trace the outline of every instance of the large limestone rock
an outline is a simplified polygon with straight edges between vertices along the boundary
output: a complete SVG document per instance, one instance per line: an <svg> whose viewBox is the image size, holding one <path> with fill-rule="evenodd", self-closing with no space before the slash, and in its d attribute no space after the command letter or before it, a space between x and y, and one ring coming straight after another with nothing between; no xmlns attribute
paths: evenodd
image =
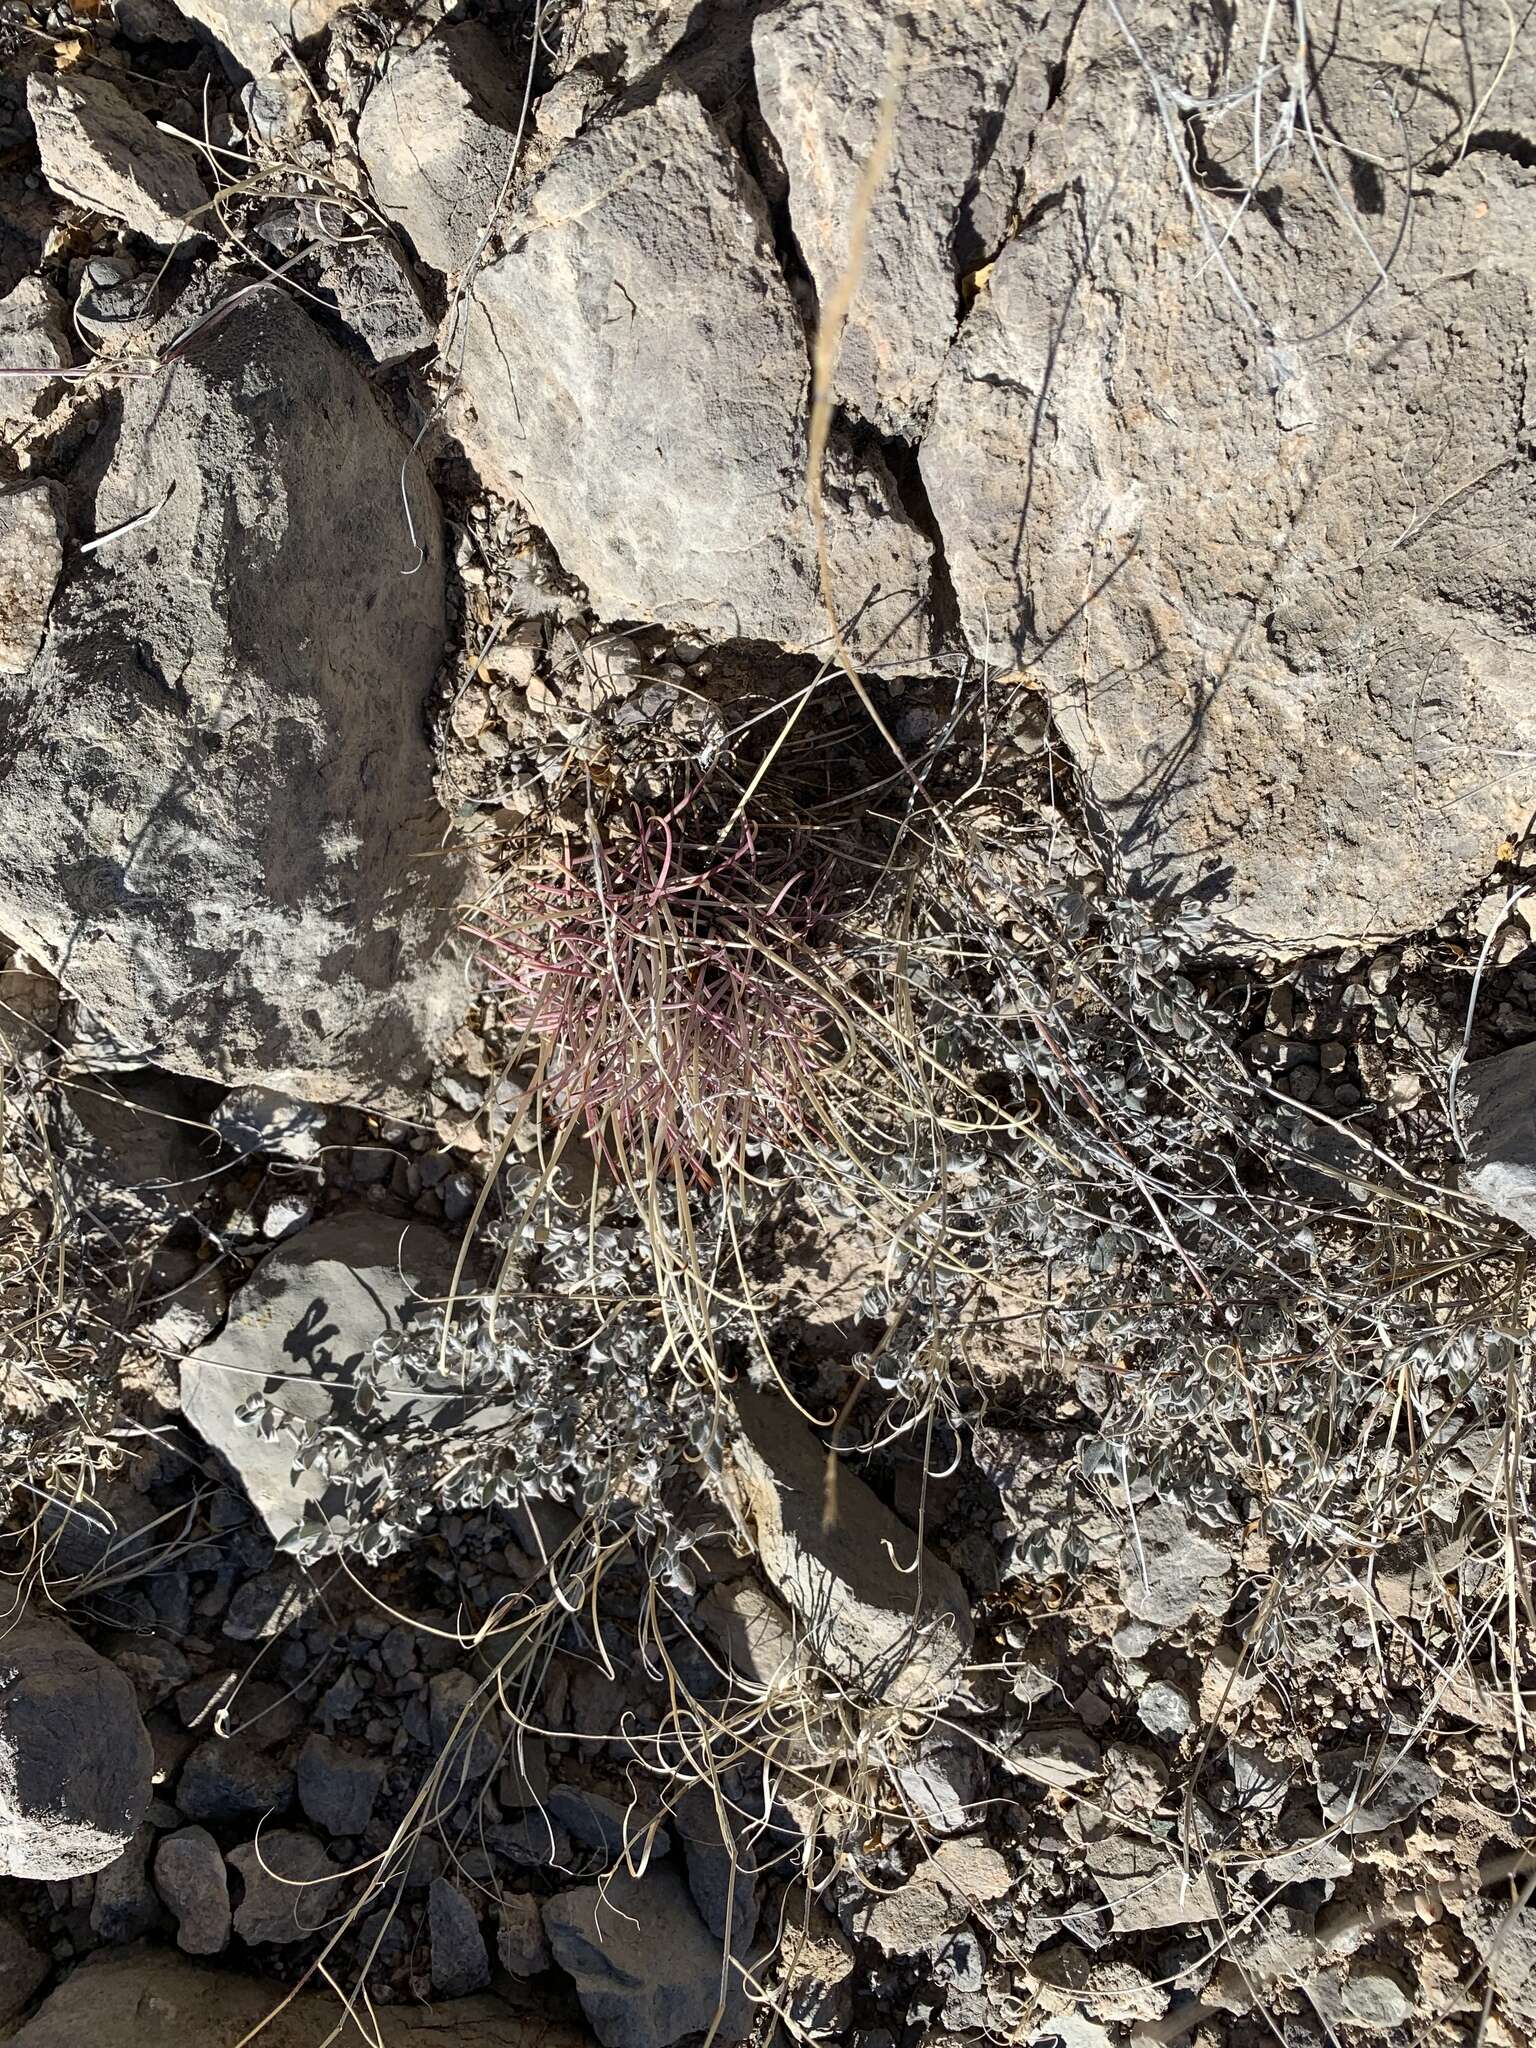
<svg viewBox="0 0 1536 2048"><path fill-rule="evenodd" d="M207 200L192 149L164 135L108 81L85 74L57 76L35 71L28 81L28 110L34 123L44 175L56 194L116 220L156 242L174 246L187 232L201 233L200 212Z"/></svg>
<svg viewBox="0 0 1536 2048"><path fill-rule="evenodd" d="M920 1550L915 1537L842 1460L829 1487L827 1453L786 1399L738 1387L733 1395L740 1429L732 1444L730 1470L739 1502L753 1526L763 1572L798 1617L819 1662L861 1696L914 1708L942 1704L958 1683L974 1637L969 1601L955 1572L929 1551Z"/></svg>
<svg viewBox="0 0 1536 2048"><path fill-rule="evenodd" d="M509 226L510 251L481 275L468 324L464 384L474 412L462 427L470 451L491 481L521 497L604 618L654 620L800 647L827 642L805 479L809 372L805 334L773 250L766 205L721 131L692 96L676 92L583 132L562 150ZM878 457L861 466L837 443L828 462L826 495L834 604L865 657L914 658L929 651L929 549L902 509L893 482Z"/></svg>
<svg viewBox="0 0 1536 2048"><path fill-rule="evenodd" d="M440 31L414 50L394 54L370 94L359 123L357 140L380 208L409 235L422 261L446 273L465 271L493 218L512 158L523 90L498 42L485 27L471 21Z"/></svg>
<svg viewBox="0 0 1536 2048"><path fill-rule="evenodd" d="M168 2043L197 2044L197 2048L235 2048L251 2033L268 2048L321 2048L336 2032L338 2006L328 1991L304 1991L289 2000L271 1981L244 1977L164 1951L138 1950L99 1953L70 1973L13 2040L12 2048L78 2048L81 2042L102 2041L114 2048L167 2048ZM426 2007L381 2006L369 2018L384 2048L551 2048L592 2048L583 2029L543 2015L530 2017L489 1996Z"/></svg>
<svg viewBox="0 0 1536 2048"><path fill-rule="evenodd" d="M784 157L793 232L825 308L847 271L860 185L883 137L886 163L870 203L860 279L845 323L836 386L840 398L885 433L909 434L926 409L959 317L960 241L970 198L991 152L1004 103L1017 114L1026 94L1009 94L1017 73L1026 72L1035 111L1044 112L1048 87L1046 54L1038 47L1040 19L1011 0L939 0L916 10L873 7L865 0L795 0L758 18L753 38L759 101Z"/></svg>
<svg viewBox="0 0 1536 2048"><path fill-rule="evenodd" d="M123 1853L142 1823L152 1790L153 1750L128 1680L58 1620L25 1612L0 1633L0 1876L61 1881L104 1869Z"/></svg>
<svg viewBox="0 0 1536 2048"><path fill-rule="evenodd" d="M404 1090L426 1069L432 1042L452 1028L457 978L440 958L451 924L457 870L443 852L421 712L444 632L439 520L424 482L410 484L427 558L414 575L398 505L405 446L352 366L285 293L262 288L197 337L164 376L125 382L93 511L96 534L125 527L65 573L42 652L24 680L0 680L0 803L27 827L0 843L0 925L54 969L107 1028L166 1068L228 1082L262 1082L319 1101Z"/></svg>
<svg viewBox="0 0 1536 2048"><path fill-rule="evenodd" d="M233 1465L252 1503L274 1536L282 1540L307 1521L323 1520L332 1509L331 1482L317 1470L293 1471L296 1438L285 1429L268 1438L236 1414L251 1394L266 1391L277 1408L307 1424L349 1421L354 1372L378 1339L404 1328L435 1299L446 1298L453 1274L454 1246L440 1231L360 1210L339 1212L299 1232L267 1255L234 1299L225 1328L180 1364L182 1405L186 1421Z"/></svg>
<svg viewBox="0 0 1536 2048"><path fill-rule="evenodd" d="M1430 924L1488 869L1530 812L1536 727L1536 518L1521 473L1530 420L1525 362L1536 297L1536 186L1494 153L1473 153L1415 193L1411 242L1384 283L1302 157L1240 213L1213 172L1201 192L1210 238L1188 204L1137 62L1112 35L1097 58L1079 55L1030 161L1031 225L1004 250L946 363L920 459L971 646L998 667L1039 672L1117 855L1141 889L1197 898L1214 942L1287 951L1389 936ZM1402 146L1383 101L1363 139L1395 162ZM1385 256L1392 250L1400 191L1367 220ZM1213 65L1177 71L1196 92L1219 88Z"/></svg>

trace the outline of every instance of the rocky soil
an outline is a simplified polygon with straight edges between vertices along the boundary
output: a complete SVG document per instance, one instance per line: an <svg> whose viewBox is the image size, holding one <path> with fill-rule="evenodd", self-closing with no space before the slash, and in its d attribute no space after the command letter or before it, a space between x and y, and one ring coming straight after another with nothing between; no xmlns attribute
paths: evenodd
<svg viewBox="0 0 1536 2048"><path fill-rule="evenodd" d="M320 2043L356 2024L388 2046L693 2048L716 2041L892 2048L1536 2043L1532 1340L1536 1219L1536 42L1503 4L1344 0L1334 8L962 0L6 0L0 47L0 2039Z"/></svg>

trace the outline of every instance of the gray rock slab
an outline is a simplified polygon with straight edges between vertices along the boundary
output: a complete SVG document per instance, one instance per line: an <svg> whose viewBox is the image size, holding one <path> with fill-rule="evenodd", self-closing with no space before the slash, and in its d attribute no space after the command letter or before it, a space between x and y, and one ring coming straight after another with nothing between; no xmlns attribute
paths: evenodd
<svg viewBox="0 0 1536 2048"><path fill-rule="evenodd" d="M1518 1046L1465 1067L1456 1083L1458 1119L1465 1148L1464 1186L1491 1209L1531 1234L1536 1234L1536 1044Z"/></svg>
<svg viewBox="0 0 1536 2048"><path fill-rule="evenodd" d="M204 232L200 210L208 197L198 173L198 158L191 148L165 135L106 79L79 72L59 76L38 71L28 79L27 104L35 129L44 177L57 195L119 222L157 244L172 247L187 235Z"/></svg>
<svg viewBox="0 0 1536 2048"><path fill-rule="evenodd" d="M1206 944L1290 953L1393 936L1431 925L1488 871L1531 814L1529 762L1536 747L1536 514L1518 479L1527 400L1520 364L1536 308L1536 190L1493 155L1460 160L1413 211L1414 260L1385 286L1324 193L1290 187L1274 218L1207 197L1205 230L1190 207L1140 68L1105 16L1074 40L1065 90L1037 135L1029 172L1030 217L974 301L940 378L919 460L968 638L979 657L1041 678L1109 842L1138 890L1191 903ZM1215 82L1222 54L1213 49L1179 75ZM1303 345L1348 315L1349 346Z"/></svg>
<svg viewBox="0 0 1536 2048"><path fill-rule="evenodd" d="M830 641L806 493L809 361L804 328L774 252L766 204L722 131L689 94L674 93L584 131L564 147L508 223L508 252L481 274L466 328L462 439L485 478L524 501L602 617L689 625L715 637L761 639L801 648ZM930 547L908 517L879 455L858 463L839 440L828 454L825 493L831 602L860 655L900 663L931 651Z"/></svg>
<svg viewBox="0 0 1536 2048"><path fill-rule="evenodd" d="M730 1453L734 1482L754 1527L762 1569L776 1591L796 1613L817 1656L827 1669L866 1697L913 1705L945 1700L958 1682L974 1637L968 1598L955 1572L930 1552L919 1553L918 1541L844 1461L838 1461L830 1487L827 1452L786 1399L738 1387L734 1397L739 1429Z"/></svg>
<svg viewBox="0 0 1536 2048"><path fill-rule="evenodd" d="M720 1996L722 1944L705 1929L680 1875L668 1864L655 1866L638 1881L621 1872L601 1887L580 1887L557 1894L543 1905L545 1931L557 1963L572 1978L585 2015L604 2048L664 2048L712 2026ZM750 2017L737 1980L718 2033L727 2040L742 2038Z"/></svg>
<svg viewBox="0 0 1536 2048"><path fill-rule="evenodd" d="M959 317L961 257L957 248L968 199L990 155L998 124L1026 50L1039 41L1039 17L1009 0L938 0L917 10L871 7L866 0L795 0L760 15L753 32L756 82L763 114L778 143L788 180L790 220L823 309L834 300L850 259L850 242L866 167L880 148L885 162L865 220L862 269L845 324L835 384L840 399L884 433L910 435L925 413ZM1047 88L1045 56L1034 59L1037 110L1044 111Z"/></svg>
<svg viewBox="0 0 1536 2048"><path fill-rule="evenodd" d="M413 50L395 53L371 90L358 125L358 143L380 210L408 235L422 261L445 273L460 273L468 265L492 220L511 161L522 101L522 87L499 43L487 28L473 21L442 29Z"/></svg>
<svg viewBox="0 0 1536 2048"><path fill-rule="evenodd" d="M444 848L421 712L442 648L444 626L438 513L422 478L408 479L427 556L416 574L398 507L406 445L350 361L282 290L262 287L197 336L163 376L125 381L114 420L96 443L95 533L126 529L66 567L42 651L22 683L0 678L0 801L30 826L0 847L0 924L57 969L104 1027L169 1069L234 1084L259 1082L310 1100L400 1094L416 1086L463 999L446 959L460 870Z"/></svg>
<svg viewBox="0 0 1536 2048"><path fill-rule="evenodd" d="M409 1326L432 1298L445 1296L451 1280L455 1248L443 1234L421 1224L405 1225L370 1211L341 1211L285 1240L265 1258L234 1298L224 1330L181 1363L182 1410L188 1423L234 1467L253 1505L275 1537L285 1538L309 1518L325 1515L332 1484L318 1470L293 1471L294 1438L286 1433L266 1440L235 1414L250 1394L268 1389L272 1399L306 1422L347 1419L353 1369L381 1337Z"/></svg>
<svg viewBox="0 0 1536 2048"><path fill-rule="evenodd" d="M314 1837L293 1830L273 1829L230 1851L227 1860L244 1884L243 1898L233 1913L233 1931L244 1941L257 1944L288 1945L311 1939L325 1922L337 1890L339 1875L324 1847Z"/></svg>

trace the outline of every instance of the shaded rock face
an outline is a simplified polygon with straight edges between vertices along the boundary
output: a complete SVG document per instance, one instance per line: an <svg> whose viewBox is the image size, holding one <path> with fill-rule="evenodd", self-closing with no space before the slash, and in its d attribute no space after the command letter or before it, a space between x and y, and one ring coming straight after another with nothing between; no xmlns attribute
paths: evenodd
<svg viewBox="0 0 1536 2048"><path fill-rule="evenodd" d="M1530 813L1536 725L1536 550L1520 451L1529 432L1524 364L1536 279L1536 185L1495 154L1468 155L1415 198L1411 251L1382 279L1321 188L1280 179L1266 211L1202 191L1209 236L1189 206L1138 65L1107 31L1100 54L1077 46L1060 104L1040 129L1030 166L1030 224L1002 252L944 368L920 458L970 645L992 663L1039 672L1119 858L1143 891L1194 895L1219 942L1291 949L1389 936L1428 925L1487 870ZM1396 222L1371 223L1388 250ZM1187 56L1177 75L1206 76Z"/></svg>
<svg viewBox="0 0 1536 2048"><path fill-rule="evenodd" d="M366 1212L339 1212L290 1238L267 1256L235 1298L225 1329L181 1364L182 1409L188 1423L233 1465L252 1504L279 1540L326 1513L330 1483L318 1470L293 1471L294 1440L285 1433L268 1441L235 1413L251 1394L271 1384L273 1399L286 1411L309 1422L348 1419L353 1368L380 1338L407 1325L425 1301L444 1297L451 1282L455 1247L441 1232Z"/></svg>
<svg viewBox="0 0 1536 2048"><path fill-rule="evenodd" d="M467 331L464 383L475 412L462 426L466 446L492 482L522 498L602 617L688 625L722 638L766 639L799 648L828 641L805 481L809 368L805 333L773 248L766 204L721 131L690 94L676 93L588 129L564 147L508 227L509 253L481 274ZM930 651L929 546L909 519L879 455L861 463L838 441L829 453L826 494L832 596L851 642L867 656L914 660Z"/></svg>
<svg viewBox="0 0 1536 2048"><path fill-rule="evenodd" d="M0 683L0 801L29 828L0 847L0 925L25 940L112 1032L166 1068L228 1082L263 1082L321 1101L409 1088L452 1023L456 977L441 961L458 875L442 851L421 713L444 633L438 511L419 478L410 482L427 556L414 575L398 506L405 445L350 364L281 291L261 289L196 338L165 375L127 382L93 512L98 535L150 511L156 516L74 563L58 592L43 650L24 679Z"/></svg>
<svg viewBox="0 0 1536 2048"><path fill-rule="evenodd" d="M603 2048L664 2048L713 2026L721 1985L721 1943L704 1927L681 1876L665 1861L637 1880L622 1870L603 1886L571 1889L545 1901L544 1930L557 1963L573 1980L585 2015ZM739 1975L733 1970L719 2027L720 2038L737 2041L748 2031L749 2010L741 1993Z"/></svg>
<svg viewBox="0 0 1536 2048"><path fill-rule="evenodd" d="M1466 1151L1463 1185L1498 1214L1536 1236L1536 1045L1526 1044L1468 1066L1461 1075L1457 1087L1457 1104Z"/></svg>
<svg viewBox="0 0 1536 2048"><path fill-rule="evenodd" d="M58 1881L102 1870L121 1856L143 1822L152 1789L153 1751L128 1680L59 1621L25 1613L0 1635L0 1875Z"/></svg>

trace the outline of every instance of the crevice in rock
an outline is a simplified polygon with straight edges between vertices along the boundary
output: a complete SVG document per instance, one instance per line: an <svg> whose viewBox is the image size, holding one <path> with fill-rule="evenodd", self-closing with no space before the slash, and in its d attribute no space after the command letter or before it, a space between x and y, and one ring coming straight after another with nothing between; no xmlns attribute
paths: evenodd
<svg viewBox="0 0 1536 2048"><path fill-rule="evenodd" d="M957 225L952 241L952 258L957 287L968 276L996 259L1011 234L998 241L984 235L975 223L975 210L1005 128L1008 102L1007 97L994 118L986 123L974 171L960 202ZM1089 0L1077 0L1054 57L1042 65L1047 87L1044 103L1019 155L1008 214L1010 219L1021 203L1025 170L1041 124L1058 103L1065 88L1069 54ZM1040 53L1038 44L1021 58L1020 69ZM1044 43L1049 25L1049 16L1040 19L1039 40ZM958 324L962 324L967 307L960 304ZM1022 232L1022 224L1012 232Z"/></svg>
<svg viewBox="0 0 1536 2048"><path fill-rule="evenodd" d="M932 547L931 598L937 646L964 645L959 604L948 566L943 537L923 480L918 460L919 442L898 436L881 434L861 421L852 421L840 412L837 423L856 454L876 455L892 476L902 509Z"/></svg>
<svg viewBox="0 0 1536 2048"><path fill-rule="evenodd" d="M770 231L772 248L788 290L804 323L809 363L820 318L819 294L793 228L788 177L775 135L761 107L757 89L754 53L747 43L748 79L740 95L740 132L736 139L738 155L761 195Z"/></svg>
<svg viewBox="0 0 1536 2048"><path fill-rule="evenodd" d="M1489 128L1476 131L1469 137L1461 155L1466 156L1476 154L1495 154L1505 158L1524 169L1536 169L1536 137L1508 129Z"/></svg>
<svg viewBox="0 0 1536 2048"><path fill-rule="evenodd" d="M1234 204L1249 200L1277 232L1281 232L1281 195L1279 187L1249 188L1210 153L1204 120L1198 113L1188 113L1183 123L1186 152L1191 174L1197 186L1212 196Z"/></svg>

